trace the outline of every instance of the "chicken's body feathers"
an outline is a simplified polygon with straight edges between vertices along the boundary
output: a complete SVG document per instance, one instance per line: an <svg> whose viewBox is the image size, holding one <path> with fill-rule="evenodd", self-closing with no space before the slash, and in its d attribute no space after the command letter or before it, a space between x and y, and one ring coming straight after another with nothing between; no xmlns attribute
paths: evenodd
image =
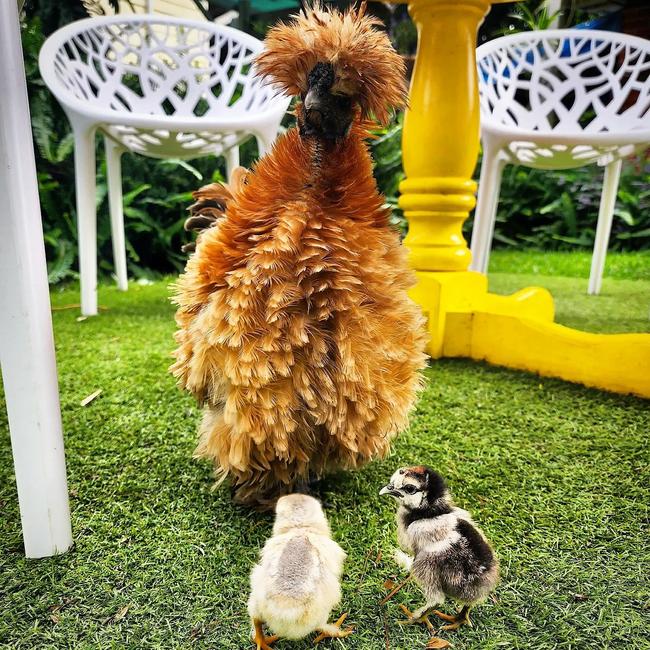
<svg viewBox="0 0 650 650"><path fill-rule="evenodd" d="M350 468L387 452L392 437L407 425L407 417L421 382L419 371L424 365L425 328L420 310L406 295L414 280L397 233L388 225L389 214L373 180L363 125L355 124L346 140L326 146L316 140L303 140L295 128L279 139L270 154L260 161L228 203L224 217L202 235L177 287L178 348L173 371L180 383L206 405L197 454L214 459L218 475L232 475L239 501L260 503L290 489L296 481L335 467Z"/></svg>
<svg viewBox="0 0 650 650"><path fill-rule="evenodd" d="M494 588L498 579L498 563L488 543L473 522L469 512L453 506L449 513L410 522L408 509L402 507L398 512L398 539L402 548L412 556L411 573L422 588L429 604L440 604L448 597L465 604L474 605L485 599Z"/></svg>
<svg viewBox="0 0 650 650"><path fill-rule="evenodd" d="M322 536L305 535L299 532L271 538L265 546L260 563L253 571L251 578L252 589L248 607L251 618L263 620L274 634L290 639L299 639L326 625L332 609L341 601L341 591L339 581L345 554L335 542Z"/></svg>

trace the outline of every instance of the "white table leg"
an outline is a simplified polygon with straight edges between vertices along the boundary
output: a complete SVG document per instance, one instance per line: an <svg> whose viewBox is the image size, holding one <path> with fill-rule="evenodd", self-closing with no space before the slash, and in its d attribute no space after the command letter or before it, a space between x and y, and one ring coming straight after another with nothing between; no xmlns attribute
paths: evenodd
<svg viewBox="0 0 650 650"><path fill-rule="evenodd" d="M16 1L10 0L0 3L0 59L2 66L0 83L0 356L10 430L26 556L33 558L48 556L66 551L72 543L62 430L42 228L25 77Z"/></svg>

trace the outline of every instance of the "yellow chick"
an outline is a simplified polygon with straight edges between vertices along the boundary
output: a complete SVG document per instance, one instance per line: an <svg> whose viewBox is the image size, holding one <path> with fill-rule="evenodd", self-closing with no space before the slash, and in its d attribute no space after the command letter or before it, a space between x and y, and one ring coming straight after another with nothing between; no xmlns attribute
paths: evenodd
<svg viewBox="0 0 650 650"><path fill-rule="evenodd" d="M251 590L248 607L253 626L253 638L258 650L269 650L271 643L281 637L289 639L301 639L313 632L319 632L316 642L329 637L341 638L350 635L351 629L342 630L341 626L347 615L343 614L335 624L327 623L332 610L341 600L340 579L346 554L336 542L332 540L329 526L319 501L305 494L291 494L278 499L275 510L276 514L272 537L268 539L261 553L260 561L251 571ZM263 629L264 623L275 636L265 637Z"/></svg>

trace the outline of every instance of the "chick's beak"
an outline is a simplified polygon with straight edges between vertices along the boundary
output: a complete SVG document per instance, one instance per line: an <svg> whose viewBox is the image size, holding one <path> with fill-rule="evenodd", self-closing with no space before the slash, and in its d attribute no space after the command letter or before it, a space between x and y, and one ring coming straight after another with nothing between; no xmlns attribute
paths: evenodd
<svg viewBox="0 0 650 650"><path fill-rule="evenodd" d="M394 496L398 494L394 489L393 485L389 484L385 486L380 490L379 495L383 495L388 494Z"/></svg>

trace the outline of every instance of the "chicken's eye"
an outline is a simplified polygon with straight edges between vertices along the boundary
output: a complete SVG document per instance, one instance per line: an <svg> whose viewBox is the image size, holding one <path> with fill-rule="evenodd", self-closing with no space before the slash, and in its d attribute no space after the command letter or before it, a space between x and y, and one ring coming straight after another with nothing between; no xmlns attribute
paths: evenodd
<svg viewBox="0 0 650 650"><path fill-rule="evenodd" d="M403 491L407 494L411 495L415 494L419 490L413 485L410 484L403 487Z"/></svg>
<svg viewBox="0 0 650 650"><path fill-rule="evenodd" d="M352 98L348 95L341 93L334 93L334 98L336 102L340 108L349 108L352 102Z"/></svg>

